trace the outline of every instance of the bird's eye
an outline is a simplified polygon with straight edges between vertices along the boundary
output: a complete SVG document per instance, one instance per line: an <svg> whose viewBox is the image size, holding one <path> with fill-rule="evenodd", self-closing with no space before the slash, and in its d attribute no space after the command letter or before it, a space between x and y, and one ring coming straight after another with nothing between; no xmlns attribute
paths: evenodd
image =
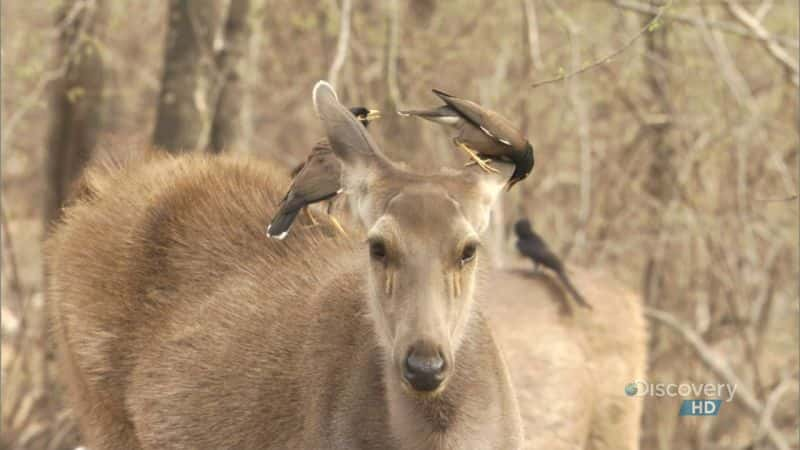
<svg viewBox="0 0 800 450"><path fill-rule="evenodd" d="M377 261L384 261L387 253L385 244L381 241L376 240L369 243L370 254L371 258Z"/></svg>
<svg viewBox="0 0 800 450"><path fill-rule="evenodd" d="M471 243L465 246L462 251L460 258L460 263L462 266L474 259L477 251L477 244Z"/></svg>

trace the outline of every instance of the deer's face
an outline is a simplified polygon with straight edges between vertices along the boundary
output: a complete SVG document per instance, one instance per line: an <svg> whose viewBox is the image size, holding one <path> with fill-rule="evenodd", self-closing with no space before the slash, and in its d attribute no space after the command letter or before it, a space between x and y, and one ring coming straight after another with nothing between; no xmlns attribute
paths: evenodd
<svg viewBox="0 0 800 450"><path fill-rule="evenodd" d="M397 377L406 387L418 392L435 393L443 389L454 366L454 355L471 314L474 281L480 250L479 235L462 211L463 206L438 185L428 183L420 185L413 184L386 196L385 206L368 229L365 251L369 253L369 307L378 333Z"/></svg>
<svg viewBox="0 0 800 450"><path fill-rule="evenodd" d="M333 149L343 164L342 183L354 209L354 214L368 231L363 250L370 256L367 269L368 291L367 303L381 345L387 357L387 380L396 380L411 392L422 395L436 395L445 389L455 367L455 356L472 315L473 295L477 266L481 258L480 233L486 228L492 204L513 168L505 166L499 175L483 174L476 168L433 175L418 175L401 168L386 159L364 129L338 101L334 92L326 83L314 90L315 107L323 122Z"/></svg>

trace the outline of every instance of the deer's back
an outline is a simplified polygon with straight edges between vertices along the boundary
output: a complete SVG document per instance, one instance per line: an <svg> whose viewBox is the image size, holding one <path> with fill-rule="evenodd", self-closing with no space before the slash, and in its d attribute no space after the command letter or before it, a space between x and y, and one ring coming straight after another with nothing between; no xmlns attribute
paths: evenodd
<svg viewBox="0 0 800 450"><path fill-rule="evenodd" d="M298 435L300 393L305 391L299 373L305 363L299 355L318 316L318 290L332 278L341 284L351 283L347 270L329 263L333 256L349 251L347 243L328 238L317 228L306 228L299 222L291 238L281 242L266 239L263 230L288 181L265 165L218 158L185 157L132 164L112 173L89 176L89 188L66 213L48 245L48 264L52 314L68 384L87 439L110 449L134 445L132 434L157 438L158 445L190 448L203 440L201 435L219 436L218 447L249 448L262 446L268 436L274 444ZM263 427L241 430L251 416L257 416Z"/></svg>

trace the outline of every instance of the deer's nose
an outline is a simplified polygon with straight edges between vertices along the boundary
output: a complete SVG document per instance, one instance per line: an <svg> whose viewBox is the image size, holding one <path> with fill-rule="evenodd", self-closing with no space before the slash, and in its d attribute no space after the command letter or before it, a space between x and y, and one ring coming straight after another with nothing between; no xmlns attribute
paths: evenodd
<svg viewBox="0 0 800 450"><path fill-rule="evenodd" d="M403 374L404 379L409 383L412 388L418 391L428 392L437 389L445 378L445 372L446 364L441 352L429 345L413 345L405 359Z"/></svg>

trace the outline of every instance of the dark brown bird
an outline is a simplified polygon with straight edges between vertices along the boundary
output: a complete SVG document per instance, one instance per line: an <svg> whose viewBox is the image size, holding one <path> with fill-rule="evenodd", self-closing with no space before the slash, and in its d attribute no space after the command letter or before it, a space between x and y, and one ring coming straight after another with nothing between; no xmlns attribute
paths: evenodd
<svg viewBox="0 0 800 450"><path fill-rule="evenodd" d="M270 238L279 239L285 238L298 213L311 204L331 199L340 193L342 189L340 183L341 167L327 140L322 140L315 145L306 161L292 171L293 179L289 189L267 229L267 234ZM380 118L380 113L375 110L370 110L364 107L355 107L349 109L366 128L370 121ZM344 233L342 228L335 219L331 217L336 227Z"/></svg>
<svg viewBox="0 0 800 450"><path fill-rule="evenodd" d="M534 157L533 148L524 135L507 119L498 113L483 107L472 101L456 97L434 88L433 92L446 104L438 108L427 110L416 110L398 111L401 116L415 116L456 129L458 133L453 139L454 143L468 154L479 166L488 171L495 171L483 157L508 160L515 164L515 170L508 181L507 189L528 176L534 167Z"/></svg>
<svg viewBox="0 0 800 450"><path fill-rule="evenodd" d="M558 277L568 292L573 296L577 303L584 307L591 309L591 306L576 289L567 276L562 262L550 249L542 237L537 234L532 228L531 223L526 219L522 219L517 221L514 227L518 239L516 245L519 252L531 259L534 264L535 269L538 270L540 264L555 272Z"/></svg>

